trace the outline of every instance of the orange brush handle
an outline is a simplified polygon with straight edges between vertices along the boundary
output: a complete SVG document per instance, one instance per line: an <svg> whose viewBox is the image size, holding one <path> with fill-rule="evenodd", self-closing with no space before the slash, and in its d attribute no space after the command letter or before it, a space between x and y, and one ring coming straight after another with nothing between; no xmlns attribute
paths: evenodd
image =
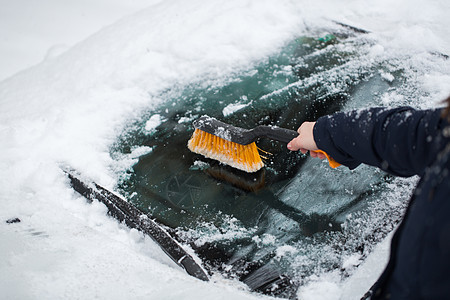
<svg viewBox="0 0 450 300"><path fill-rule="evenodd" d="M329 163L330 167L335 168L341 165L341 164L336 161L330 156L325 152L321 150L314 150L316 151L312 151L316 153L321 153L325 155Z"/></svg>

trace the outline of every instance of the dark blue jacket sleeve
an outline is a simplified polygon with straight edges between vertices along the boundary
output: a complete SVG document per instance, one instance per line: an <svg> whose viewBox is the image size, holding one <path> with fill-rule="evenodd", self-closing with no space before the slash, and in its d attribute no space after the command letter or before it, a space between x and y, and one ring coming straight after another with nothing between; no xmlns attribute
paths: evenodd
<svg viewBox="0 0 450 300"><path fill-rule="evenodd" d="M415 110L409 107L401 107L396 109L378 108L347 112L342 112L319 118L314 127L314 138L319 149L323 150L340 163L352 169L363 163L378 167L394 175L403 176L422 175L426 167L430 165L436 157L438 152L442 149L442 144L438 140L445 122L440 116L442 110Z"/></svg>

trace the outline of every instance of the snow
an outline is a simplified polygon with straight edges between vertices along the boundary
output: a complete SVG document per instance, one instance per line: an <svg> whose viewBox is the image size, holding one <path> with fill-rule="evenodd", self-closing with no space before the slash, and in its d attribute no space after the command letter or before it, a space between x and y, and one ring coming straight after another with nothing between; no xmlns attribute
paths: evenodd
<svg viewBox="0 0 450 300"><path fill-rule="evenodd" d="M346 268L358 266L356 272L349 278L341 282L340 275L336 273L326 274L315 278L308 284L300 288L298 293L299 299L311 300L324 299L328 300L333 299L360 299L368 290L373 284L375 279L381 274L388 262L390 243L393 234L391 233L386 237L384 241L377 245L370 256L361 264L360 257L356 254L348 258L343 265Z"/></svg>
<svg viewBox="0 0 450 300"><path fill-rule="evenodd" d="M304 299L327 300L334 300L345 299L342 296L340 287L335 283L336 279L332 278L324 281L319 281L311 283L309 286L300 288L298 295L299 299ZM328 277L333 277L332 275Z"/></svg>
<svg viewBox="0 0 450 300"><path fill-rule="evenodd" d="M0 21L0 65L0 81L44 60L52 58L66 51L76 43L106 26L126 16L162 0L136 0L132 1L114 0L97 0L93 1L85 0L76 1L62 0L40 0L39 2L23 0L9 1L1 0Z"/></svg>
<svg viewBox="0 0 450 300"><path fill-rule="evenodd" d="M374 278L378 278L381 274L388 262L390 243L393 235L393 231L379 244L376 247L372 253L364 262L359 265L355 273L342 284L342 295L341 299L357 299L356 295L364 295L372 285L374 282Z"/></svg>
<svg viewBox="0 0 450 300"><path fill-rule="evenodd" d="M0 290L4 299L87 299L91 298L130 299L259 299L265 297L249 293L239 282L231 282L215 276L210 284L195 280L174 265L152 241L125 227L106 215L106 208L98 203L89 204L69 187L68 180L60 168L61 164L69 164L104 186L112 189L124 167L110 156L109 149L126 120L159 103L158 93L174 85L223 78L277 51L281 46L311 25L320 25L333 19L369 30L381 44L373 49L373 56L391 51L430 52L450 54L448 11L450 4L447 0L422 1L388 0L363 2L352 0L337 3L333 1L245 0L141 1L132 5L122 1L77 1L63 7L61 1L47 0L43 6L22 1L4 1L0 15L0 33L7 38L1 48L0 116L0 232ZM331 274L325 274L298 291L304 299L358 299L374 281L382 270L380 259L386 261L389 237L360 265L349 279L343 282ZM425 105L433 106L450 93L449 63L442 63L440 72L434 71L422 78L422 86L435 100ZM32 49L41 49L33 55L19 53L18 49ZM54 30L56 36L41 36L45 30ZM6 220L19 217L22 222L7 224ZM355 258L348 258L347 267L355 264ZM42 62L14 75L23 68L36 64ZM119 20L134 11L138 12Z"/></svg>
<svg viewBox="0 0 450 300"><path fill-rule="evenodd" d="M389 73L384 73L384 72L380 74L383 79L389 82L393 82L395 78L393 75Z"/></svg>
<svg viewBox="0 0 450 300"><path fill-rule="evenodd" d="M230 115L252 104L252 100L248 103L242 103L239 101L240 102L230 104L225 107L222 112L225 117ZM240 100L246 101L249 99L245 95L241 97L242 99Z"/></svg>
<svg viewBox="0 0 450 300"><path fill-rule="evenodd" d="M234 104L230 104L225 107L222 112L224 116L228 116L248 106L250 104L235 103Z"/></svg>
<svg viewBox="0 0 450 300"><path fill-rule="evenodd" d="M149 132L153 132L163 121L163 118L158 114L154 114L156 115L152 115L145 125L145 130Z"/></svg>

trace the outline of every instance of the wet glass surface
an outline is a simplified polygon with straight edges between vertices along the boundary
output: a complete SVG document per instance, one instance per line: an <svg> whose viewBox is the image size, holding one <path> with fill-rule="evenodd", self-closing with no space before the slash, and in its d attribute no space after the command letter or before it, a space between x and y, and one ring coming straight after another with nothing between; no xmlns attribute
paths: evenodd
<svg viewBox="0 0 450 300"><path fill-rule="evenodd" d="M401 81L401 68L390 68L398 80L386 81L381 75L384 69L383 62L368 60L371 43L363 34L346 29L336 29L331 33L299 37L284 47L280 52L252 68L220 82L206 81L168 91L159 96L164 99L163 104L143 114L141 118L133 122L121 136L114 149L114 153L127 154L147 146L146 151L119 184L119 189L137 206L161 223L175 230L178 239L190 244L212 271L219 271L243 280L252 288L269 294L289 296L306 276L338 267L344 256L357 254L361 256L390 230L396 221L397 214L389 214L389 204L382 204L391 179L385 174L373 168L361 167L351 171L344 167L332 169L323 161L288 151L285 144L269 140L259 140L256 145L268 153L263 153L266 166L259 172L248 174L190 152L187 148L187 142L193 132L192 121L203 115L208 115L235 126L250 128L260 125L273 125L296 130L300 124L337 111L371 106L377 104L377 96L395 88ZM154 115L158 116L159 126L150 130L145 129L146 122ZM385 220L381 228L372 225L364 229L358 228L363 223L380 221Z"/></svg>

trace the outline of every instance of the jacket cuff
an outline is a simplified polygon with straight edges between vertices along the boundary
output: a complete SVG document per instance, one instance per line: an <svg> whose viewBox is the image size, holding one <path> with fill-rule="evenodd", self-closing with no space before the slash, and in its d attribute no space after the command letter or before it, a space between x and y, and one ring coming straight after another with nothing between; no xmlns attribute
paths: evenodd
<svg viewBox="0 0 450 300"><path fill-rule="evenodd" d="M338 146L333 143L331 128L334 126L338 126L334 121L333 116L323 116L318 119L315 124L313 130L313 134L315 142L319 149L324 151L328 154L335 160L341 164L346 166L350 169L354 169L362 163L358 161L339 148Z"/></svg>

